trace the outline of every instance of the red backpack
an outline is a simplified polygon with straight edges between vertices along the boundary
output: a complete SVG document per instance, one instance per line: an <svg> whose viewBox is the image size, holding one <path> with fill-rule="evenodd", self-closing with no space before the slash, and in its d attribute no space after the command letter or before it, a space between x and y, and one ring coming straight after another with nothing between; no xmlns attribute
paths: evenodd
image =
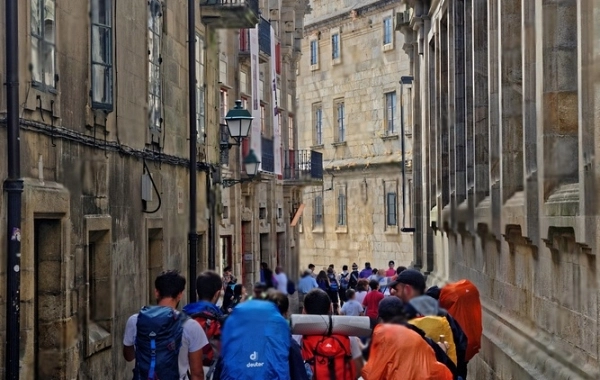
<svg viewBox="0 0 600 380"><path fill-rule="evenodd" d="M332 335L328 336L304 336L302 339L302 357L304 361L310 365L313 373L313 380L354 380L356 377L355 373L356 371L352 358L351 346L349 337L340 335Z"/></svg>
<svg viewBox="0 0 600 380"><path fill-rule="evenodd" d="M203 366L209 367L214 364L214 360L218 358L217 343L220 339L221 333L221 321L214 315L208 312L203 312L190 316L201 325L210 343L203 347Z"/></svg>

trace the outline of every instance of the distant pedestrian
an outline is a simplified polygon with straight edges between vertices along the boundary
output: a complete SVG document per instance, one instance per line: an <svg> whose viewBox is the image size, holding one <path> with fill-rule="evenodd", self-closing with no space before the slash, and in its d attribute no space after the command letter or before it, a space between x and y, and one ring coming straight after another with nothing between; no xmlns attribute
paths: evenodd
<svg viewBox="0 0 600 380"><path fill-rule="evenodd" d="M362 303L365 308L365 315L369 317L371 321L371 327L374 327L377 322L378 314L379 302L385 297L379 290L379 282L375 280L370 280L369 285L372 291L367 294Z"/></svg>
<svg viewBox="0 0 600 380"><path fill-rule="evenodd" d="M390 260L388 264L388 268L385 272L385 276L388 277L393 277L395 274L396 276L396 271L394 267L395 266L395 262L392 260Z"/></svg>
<svg viewBox="0 0 600 380"><path fill-rule="evenodd" d="M277 266L275 272L275 278L277 282L277 290L283 294L288 296L288 279L281 266Z"/></svg>
<svg viewBox="0 0 600 380"><path fill-rule="evenodd" d="M371 276L373 271L372 270L370 262L366 262L365 264L365 268L360 272L359 277L359 278L363 278L367 279L370 275Z"/></svg>
<svg viewBox="0 0 600 380"><path fill-rule="evenodd" d="M356 294L355 296L356 300L362 304L364 299L368 293L369 287L369 282L365 279L360 279L357 284L356 290Z"/></svg>
<svg viewBox="0 0 600 380"><path fill-rule="evenodd" d="M329 282L329 286L327 292L333 304L334 310L334 314L337 315L339 311L339 293L340 287L335 275L333 267L333 264L328 268L327 275Z"/></svg>
<svg viewBox="0 0 600 380"><path fill-rule="evenodd" d="M308 269L310 272L312 277L316 279L317 275L317 273L315 273L315 265L311 263L311 264L308 265Z"/></svg>
<svg viewBox="0 0 600 380"><path fill-rule="evenodd" d="M343 306L343 303L347 301L346 294L347 290L350 289L350 272L348 271L348 267L349 266L345 265L342 268L342 272L339 276L339 284L340 290L339 288L340 305Z"/></svg>
<svg viewBox="0 0 600 380"><path fill-rule="evenodd" d="M265 284L267 287L267 289L272 288L277 288L277 282L275 278L272 270L271 270L266 262L262 262L260 266L261 267L260 274L260 282Z"/></svg>
<svg viewBox="0 0 600 380"><path fill-rule="evenodd" d="M362 304L357 301L355 297L357 293L352 289L348 289L346 292L346 298L347 300L341 308L340 313L341 315L352 316L360 316L364 315L364 310Z"/></svg>
<svg viewBox="0 0 600 380"><path fill-rule="evenodd" d="M317 276L316 281L318 285L319 288L324 291L327 292L329 288L329 280L326 272L321 270Z"/></svg>
<svg viewBox="0 0 600 380"><path fill-rule="evenodd" d="M356 290L356 288L359 278L359 274L358 267L356 263L353 263L352 266L352 270L350 274L349 285L349 287Z"/></svg>

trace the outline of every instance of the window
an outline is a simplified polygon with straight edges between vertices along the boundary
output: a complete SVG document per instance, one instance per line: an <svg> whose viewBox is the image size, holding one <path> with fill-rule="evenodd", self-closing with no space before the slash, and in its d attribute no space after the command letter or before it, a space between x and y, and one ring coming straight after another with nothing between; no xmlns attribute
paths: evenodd
<svg viewBox="0 0 600 380"><path fill-rule="evenodd" d="M386 196L386 224L389 226L397 226L397 194L394 192L389 192Z"/></svg>
<svg viewBox="0 0 600 380"><path fill-rule="evenodd" d="M198 135L197 139L199 143L204 143L206 138L205 119L205 82L204 78L205 62L205 58L204 41L200 35L196 35L196 81L197 85L196 89L197 95L196 101L197 103L196 108L197 130Z"/></svg>
<svg viewBox="0 0 600 380"><path fill-rule="evenodd" d="M221 88L220 93L220 114L219 112L220 118L220 123L222 124L226 124L224 117L225 118L226 117L228 110L228 95L227 90Z"/></svg>
<svg viewBox="0 0 600 380"><path fill-rule="evenodd" d="M384 45L388 45L392 44L393 40L393 26L392 17L390 16L385 18L384 17L383 24L384 31L383 36L383 43Z"/></svg>
<svg viewBox="0 0 600 380"><path fill-rule="evenodd" d="M288 149L292 151L295 147L295 143L294 145L295 139L295 133L293 116L289 115L288 118Z"/></svg>
<svg viewBox="0 0 600 380"><path fill-rule="evenodd" d="M32 61L31 68L33 85L43 89L50 88L55 88L56 47L55 46L55 0L31 0L31 47Z"/></svg>
<svg viewBox="0 0 600 380"><path fill-rule="evenodd" d="M332 34L332 60L336 60L340 58L340 36L337 32L336 34Z"/></svg>
<svg viewBox="0 0 600 380"><path fill-rule="evenodd" d="M336 108L337 124L337 136L336 142L344 142L345 140L345 105L342 99L341 101L336 101L336 105L335 110Z"/></svg>
<svg viewBox="0 0 600 380"><path fill-rule="evenodd" d="M310 62L311 66L315 66L318 65L318 40L311 40L310 43Z"/></svg>
<svg viewBox="0 0 600 380"><path fill-rule="evenodd" d="M113 102L113 69L112 64L113 60L112 45L112 0L92 0L91 5L91 83L92 108L97 109L112 110Z"/></svg>
<svg viewBox="0 0 600 380"><path fill-rule="evenodd" d="M242 70L240 72L240 91L243 93L248 93L248 76L246 72Z"/></svg>
<svg viewBox="0 0 600 380"><path fill-rule="evenodd" d="M264 98L264 73L262 72L260 72L259 89L259 100L263 100Z"/></svg>
<svg viewBox="0 0 600 380"><path fill-rule="evenodd" d="M322 226L323 224L323 201L322 196L319 195L314 198L314 205L313 222L313 226Z"/></svg>
<svg viewBox="0 0 600 380"><path fill-rule="evenodd" d="M343 187L339 189L337 202L338 210L337 225L340 226L345 226L347 225L346 202L346 189L347 188Z"/></svg>
<svg viewBox="0 0 600 380"><path fill-rule="evenodd" d="M149 56L149 89L148 98L149 126L152 132L160 132L162 121L162 94L161 71L160 67L162 59L161 54L162 18L162 5L159 0L149 0L149 7L148 30L149 44L148 48Z"/></svg>
<svg viewBox="0 0 600 380"><path fill-rule="evenodd" d="M261 134L265 136L267 135L266 115L265 106L265 105L261 104Z"/></svg>
<svg viewBox="0 0 600 380"><path fill-rule="evenodd" d="M386 134L389 135L395 134L397 132L395 123L396 117L396 91L390 92L385 94L386 116L385 122Z"/></svg>
<svg viewBox="0 0 600 380"><path fill-rule="evenodd" d="M321 145L323 144L322 133L322 106L320 105L316 105L318 106L314 106L314 113L315 137L314 141L315 145Z"/></svg>
<svg viewBox="0 0 600 380"><path fill-rule="evenodd" d="M220 61L219 62L219 82L222 84L227 84L228 82L227 74L228 76L227 70L228 64L227 57L221 57Z"/></svg>

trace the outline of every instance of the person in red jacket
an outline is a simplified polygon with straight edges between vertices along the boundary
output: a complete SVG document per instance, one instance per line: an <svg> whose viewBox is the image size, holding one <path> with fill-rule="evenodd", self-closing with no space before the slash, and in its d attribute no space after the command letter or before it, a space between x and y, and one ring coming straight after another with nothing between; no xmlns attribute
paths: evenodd
<svg viewBox="0 0 600 380"><path fill-rule="evenodd" d="M379 282L376 280L372 280L368 283L371 290L365 297L363 301L363 305L366 310L365 315L369 317L371 322L371 328L373 328L377 322L378 316L378 309L380 301L385 297L379 290Z"/></svg>

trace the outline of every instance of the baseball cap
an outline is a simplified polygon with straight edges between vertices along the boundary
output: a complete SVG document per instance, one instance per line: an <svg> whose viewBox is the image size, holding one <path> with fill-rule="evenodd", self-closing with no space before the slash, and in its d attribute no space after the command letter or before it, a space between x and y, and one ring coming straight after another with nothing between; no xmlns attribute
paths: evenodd
<svg viewBox="0 0 600 380"><path fill-rule="evenodd" d="M395 317L403 315L404 304L399 298L395 297L386 297L380 301L378 309L378 314L380 318L384 321L388 321Z"/></svg>
<svg viewBox="0 0 600 380"><path fill-rule="evenodd" d="M407 269L399 274L396 279L388 286L391 288L395 288L398 284L402 284L409 285L420 291L422 293L424 293L426 287L425 280L423 274L416 270L412 269Z"/></svg>

